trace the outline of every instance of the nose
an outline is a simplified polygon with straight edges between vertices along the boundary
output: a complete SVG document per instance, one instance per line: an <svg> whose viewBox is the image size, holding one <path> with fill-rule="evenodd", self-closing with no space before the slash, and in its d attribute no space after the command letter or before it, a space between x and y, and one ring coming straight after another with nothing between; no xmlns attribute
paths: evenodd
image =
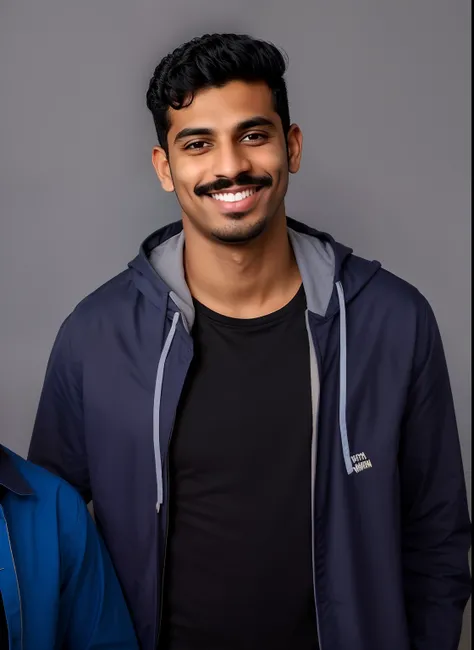
<svg viewBox="0 0 474 650"><path fill-rule="evenodd" d="M234 142L222 143L215 149L214 164L214 173L217 178L222 177L233 179L237 177L240 173L249 171L251 167L250 161L247 155L248 148L243 147Z"/></svg>

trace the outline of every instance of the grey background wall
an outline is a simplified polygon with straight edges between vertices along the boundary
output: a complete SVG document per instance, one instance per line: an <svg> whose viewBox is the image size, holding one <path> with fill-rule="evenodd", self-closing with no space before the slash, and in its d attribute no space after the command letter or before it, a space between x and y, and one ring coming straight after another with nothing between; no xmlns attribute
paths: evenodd
<svg viewBox="0 0 474 650"><path fill-rule="evenodd" d="M302 172L292 179L288 202L288 213L328 231L362 255L381 260L386 267L418 286L433 304L443 334L455 397L469 491L471 474L470 345L470 5L469 0L266 0L134 0L0 0L0 440L21 454L26 454L47 358L59 324L82 297L123 268L148 232L180 216L173 198L162 194L150 165L150 150L156 139L143 97L157 59L183 40L208 31L248 32L281 45L290 56L288 80L293 120L300 124L306 137Z"/></svg>

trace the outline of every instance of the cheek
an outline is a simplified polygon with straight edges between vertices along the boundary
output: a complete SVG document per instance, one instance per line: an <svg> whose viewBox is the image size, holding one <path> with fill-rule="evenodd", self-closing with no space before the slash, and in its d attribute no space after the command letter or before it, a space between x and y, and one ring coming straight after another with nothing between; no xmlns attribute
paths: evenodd
<svg viewBox="0 0 474 650"><path fill-rule="evenodd" d="M288 162L286 150L282 150L279 146L274 148L268 148L265 152L263 149L258 161L258 167L265 170L265 172L271 174L275 182L281 182L285 177L288 172Z"/></svg>
<svg viewBox="0 0 474 650"><path fill-rule="evenodd" d="M178 166L177 170L174 175L175 183L177 186L184 189L185 188L194 187L196 183L194 180L195 176L190 168L185 166Z"/></svg>
<svg viewBox="0 0 474 650"><path fill-rule="evenodd" d="M194 189L196 185L203 181L201 179L202 174L201 167L195 160L187 158L178 159L174 161L172 172L173 179L177 193L190 193L194 194Z"/></svg>

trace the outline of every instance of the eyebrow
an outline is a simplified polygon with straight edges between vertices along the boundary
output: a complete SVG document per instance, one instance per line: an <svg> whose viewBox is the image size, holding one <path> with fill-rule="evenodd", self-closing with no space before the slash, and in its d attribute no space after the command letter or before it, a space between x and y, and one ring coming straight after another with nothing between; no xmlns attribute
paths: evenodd
<svg viewBox="0 0 474 650"><path fill-rule="evenodd" d="M261 116L258 116L251 118L242 122L237 125L237 131L243 131L248 130L255 127L262 126L266 126L275 128L275 125L269 118Z"/></svg>
<svg viewBox="0 0 474 650"><path fill-rule="evenodd" d="M235 130L239 132L245 131L260 126L265 126L275 128L275 124L268 118L261 116L256 116L238 123ZM211 136L215 133L213 129L204 127L187 127L178 132L174 140L175 143L188 137Z"/></svg>

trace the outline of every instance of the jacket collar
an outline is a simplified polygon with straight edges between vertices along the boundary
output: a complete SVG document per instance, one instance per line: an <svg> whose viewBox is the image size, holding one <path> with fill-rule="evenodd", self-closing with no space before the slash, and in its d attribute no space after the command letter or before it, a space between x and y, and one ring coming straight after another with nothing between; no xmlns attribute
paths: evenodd
<svg viewBox="0 0 474 650"><path fill-rule="evenodd" d="M14 455L9 452L6 448L0 445L0 486L4 486L8 490L20 496L28 496L34 494L34 491L15 463L14 459Z"/></svg>

